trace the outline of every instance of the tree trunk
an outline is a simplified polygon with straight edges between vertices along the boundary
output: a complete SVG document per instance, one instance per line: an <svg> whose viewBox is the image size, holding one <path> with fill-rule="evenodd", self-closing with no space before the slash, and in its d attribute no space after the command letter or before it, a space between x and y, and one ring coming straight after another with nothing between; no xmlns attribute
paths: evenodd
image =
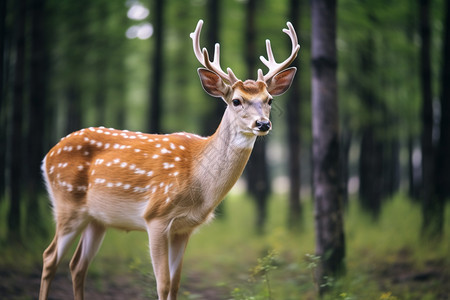
<svg viewBox="0 0 450 300"><path fill-rule="evenodd" d="M293 62L293 66L297 66L297 72L295 81L291 87L288 95L286 107L287 115L288 154L288 168L290 185L289 192L288 227L292 229L298 227L301 222L302 211L300 195L301 183L301 174L300 157L301 145L300 126L301 114L300 112L301 106L300 77L299 58ZM300 28L299 16L300 12L300 0L290 0L290 20L294 27L298 32Z"/></svg>
<svg viewBox="0 0 450 300"><path fill-rule="evenodd" d="M6 91L4 83L4 78L3 74L6 73L6 66L4 57L6 52L5 46L6 46L5 40L7 39L6 34L6 0L0 1L0 141L5 145L7 138L6 126L7 122L7 114L5 113L7 110ZM6 146L0 147L0 204L3 200L5 191L6 159Z"/></svg>
<svg viewBox="0 0 450 300"><path fill-rule="evenodd" d="M149 132L156 133L161 133L161 116L162 112L161 105L161 98L164 79L164 75L163 62L164 58L163 51L163 37L164 15L164 0L155 0L154 12L151 15L155 16L154 23L154 46L152 62L152 77L150 85L151 89L150 93L149 120Z"/></svg>
<svg viewBox="0 0 450 300"><path fill-rule="evenodd" d="M42 190L40 164L44 154L44 149L43 132L45 132L45 117L47 80L47 70L48 62L47 57L45 19L44 11L45 7L45 0L33 0L31 10L31 54L30 77L30 90L29 101L30 109L28 139L27 171L28 175L27 181L28 185L27 189L29 201L27 208L27 230L32 228L33 233L42 231L40 219L40 213L38 201L38 196Z"/></svg>
<svg viewBox="0 0 450 300"><path fill-rule="evenodd" d="M313 164L314 196L316 243L316 255L321 257L320 263L317 269L317 279L319 283L321 295L325 292L326 285L323 285L327 277L336 276L344 269L345 248L342 211L342 202L339 192L340 188L339 145L337 88L336 74L337 68L336 39L336 0L312 0L312 98L313 120L312 124L313 136Z"/></svg>
<svg viewBox="0 0 450 300"><path fill-rule="evenodd" d="M365 127L362 131L362 137L360 150L359 171L360 180L359 197L360 202L363 209L371 214L376 219L380 213L381 207L381 200L383 196L383 144L377 139L375 131L375 124L372 123L365 126Z"/></svg>
<svg viewBox="0 0 450 300"><path fill-rule="evenodd" d="M450 197L450 160L448 156L450 152L450 79L450 5L449 1L445 1L445 14L443 40L443 55L442 59L443 63L441 75L441 97L440 101L441 105L440 133L440 137L437 151L435 175L436 183L436 193L437 199L436 208L440 210L440 211L436 218L442 218L439 220L435 220L437 224L436 233L438 235L443 235L444 213L445 200Z"/></svg>
<svg viewBox="0 0 450 300"><path fill-rule="evenodd" d="M371 214L374 218L378 217L381 208L381 204L383 196L383 162L384 148L385 144L382 140L380 132L382 127L385 126L383 122L379 121L380 115L384 116L382 105L377 93L377 88L374 83L370 78L375 78L376 67L374 51L375 47L375 42L372 30L365 30L366 36L358 45L357 49L358 55L358 67L364 71L368 79L364 80L355 80L355 84L358 96L362 104L366 118L361 130L361 139L359 165L359 177L360 181L359 194L359 200L363 209ZM373 12L369 11L365 17L369 20L375 19Z"/></svg>
<svg viewBox="0 0 450 300"><path fill-rule="evenodd" d="M435 153L433 143L433 115L431 65L431 47L430 14L430 0L420 0L420 4L419 8L420 18L421 53L420 58L421 77L420 78L422 93L422 139L421 143L422 149L422 222L422 233L425 238L434 238L439 236L442 231L443 212L435 193L434 166Z"/></svg>
<svg viewBox="0 0 450 300"><path fill-rule="evenodd" d="M214 53L214 47L216 42L217 44L220 40L220 16L221 0L207 0L207 11L208 25L206 33L206 41L207 49L209 49L209 53ZM205 123L204 130L203 134L207 136L212 135L216 130L222 118L224 111L224 105L223 101L212 101L207 105L212 107L206 118Z"/></svg>
<svg viewBox="0 0 450 300"><path fill-rule="evenodd" d="M257 209L256 226L257 233L262 233L264 230L264 225L266 220L267 210L267 201L270 191L270 186L267 163L266 156L266 144L265 139L257 139L251 156L247 166L247 174L248 190L255 200ZM244 43L245 47L245 55L247 66L247 70L248 78L252 78L256 77L256 66L257 56L254 54L257 53L255 41L256 33L255 23L256 13L256 0L248 0L247 5L246 14L245 39Z"/></svg>
<svg viewBox="0 0 450 300"><path fill-rule="evenodd" d="M344 123L343 128L341 133L340 156L340 181L340 192L344 206L347 207L348 203L348 185L350 174L350 150L352 143L352 133L350 129Z"/></svg>
<svg viewBox="0 0 450 300"><path fill-rule="evenodd" d="M14 241L21 241L21 219L22 221L21 205L23 196L22 191L24 178L23 173L23 112L25 81L25 33L26 11L26 4L25 0L16 0L15 7L16 12L15 17L15 51L16 55L15 59L14 74L13 100L12 107L12 119L10 163L10 211L8 215L8 239Z"/></svg>

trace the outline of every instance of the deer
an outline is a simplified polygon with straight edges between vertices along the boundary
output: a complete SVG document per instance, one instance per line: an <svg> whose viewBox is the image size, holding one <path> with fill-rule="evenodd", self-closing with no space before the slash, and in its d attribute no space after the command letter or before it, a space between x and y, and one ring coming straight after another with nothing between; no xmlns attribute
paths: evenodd
<svg viewBox="0 0 450 300"><path fill-rule="evenodd" d="M210 61L207 48L200 49L200 37L203 21L199 20L195 30L190 36L193 42L194 54L203 67L197 70L203 89L211 96L222 99L227 105L220 124L213 135L206 137L184 132L169 134L151 134L101 127L90 127L72 133L63 138L47 153L42 163L42 170L56 225L54 238L43 254L43 263L39 299L47 299L51 283L59 264L77 237L81 236L77 247L69 264L75 300L84 298L84 285L89 265L101 246L107 227L127 231L135 230L148 232L150 255L156 280L156 289L159 300L176 299L179 288L184 253L189 239L194 230L212 218L215 209L240 177L248 160L257 137L267 135L273 127L269 118L273 96L281 95L290 87L296 72L296 67L288 67L296 57L299 50L297 35L291 23L283 31L291 38L292 50L288 58L279 64L275 61L269 40L266 40L267 59L261 56L261 60L269 69L265 76L262 70L258 69L258 80L240 81L229 67L225 73L220 66L220 44L215 44L214 59Z"/></svg>

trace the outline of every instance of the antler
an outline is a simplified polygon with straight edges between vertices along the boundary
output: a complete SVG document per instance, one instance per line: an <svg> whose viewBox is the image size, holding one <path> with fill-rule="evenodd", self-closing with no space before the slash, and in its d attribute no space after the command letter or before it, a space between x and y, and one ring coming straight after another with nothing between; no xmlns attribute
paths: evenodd
<svg viewBox="0 0 450 300"><path fill-rule="evenodd" d="M266 39L266 45L268 60L262 56L260 56L260 59L269 69L268 73L265 76L260 68L258 71L258 80L262 81L267 82L275 75L279 72L284 69L291 64L296 57L298 52L300 48L297 37L296 33L293 26L290 22L287 22L288 29L283 29L283 32L287 34L290 38L292 43L292 51L290 55L286 60L281 63L276 63L272 52L270 40Z"/></svg>
<svg viewBox="0 0 450 300"><path fill-rule="evenodd" d="M215 47L214 58L212 62L209 60L209 56L208 52L206 48L201 49L199 39L200 41L200 35L203 23L203 20L199 20L196 27L195 31L189 35L193 41L193 46L195 55L198 60L203 66L219 75L220 77L231 85L240 80L234 75L234 74L230 68L227 68L227 74L223 71L220 65L220 44L216 42Z"/></svg>

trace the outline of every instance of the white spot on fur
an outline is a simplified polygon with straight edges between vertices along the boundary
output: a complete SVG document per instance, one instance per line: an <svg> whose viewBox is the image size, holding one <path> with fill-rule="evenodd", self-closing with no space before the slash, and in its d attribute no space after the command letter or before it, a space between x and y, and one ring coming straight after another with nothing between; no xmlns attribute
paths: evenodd
<svg viewBox="0 0 450 300"><path fill-rule="evenodd" d="M82 192L86 192L87 190L87 186L77 186L77 191Z"/></svg>
<svg viewBox="0 0 450 300"><path fill-rule="evenodd" d="M156 154L151 157L154 159L156 159L160 156Z"/></svg>
<svg viewBox="0 0 450 300"><path fill-rule="evenodd" d="M147 172L146 171L138 168L137 170L136 168L135 174L142 175L143 175Z"/></svg>
<svg viewBox="0 0 450 300"><path fill-rule="evenodd" d="M183 150L187 149L183 146L181 145L180 144L179 149Z"/></svg>
<svg viewBox="0 0 450 300"><path fill-rule="evenodd" d="M174 164L165 162L164 164L163 162L163 168L166 169L173 168L176 166Z"/></svg>

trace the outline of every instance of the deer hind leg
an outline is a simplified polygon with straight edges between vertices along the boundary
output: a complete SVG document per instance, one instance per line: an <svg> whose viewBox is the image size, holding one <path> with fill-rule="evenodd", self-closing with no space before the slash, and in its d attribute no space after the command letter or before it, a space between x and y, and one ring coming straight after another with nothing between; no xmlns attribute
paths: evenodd
<svg viewBox="0 0 450 300"><path fill-rule="evenodd" d="M191 233L173 234L170 235L169 246L169 266L171 281L169 299L176 299L179 287L181 275L183 257Z"/></svg>
<svg viewBox="0 0 450 300"><path fill-rule="evenodd" d="M72 278L74 298L80 300L84 299L84 284L88 268L90 263L97 253L102 243L106 230L104 226L92 220L87 226L80 239L79 243L70 263L70 267Z"/></svg>
<svg viewBox="0 0 450 300"><path fill-rule="evenodd" d="M149 237L150 245L150 252L153 268L155 275L157 283L157 291L159 300L167 300L170 290L170 274L168 260L168 235L166 231L166 227L160 222L154 221L147 225L147 229Z"/></svg>
<svg viewBox="0 0 450 300"><path fill-rule="evenodd" d="M42 300L47 299L50 285L55 275L58 266L62 259L66 254L68 249L71 245L79 233L84 228L84 224L81 223L76 226L72 227L66 226L58 226L53 240L43 254L43 268L41 280L40 292L39 299Z"/></svg>

